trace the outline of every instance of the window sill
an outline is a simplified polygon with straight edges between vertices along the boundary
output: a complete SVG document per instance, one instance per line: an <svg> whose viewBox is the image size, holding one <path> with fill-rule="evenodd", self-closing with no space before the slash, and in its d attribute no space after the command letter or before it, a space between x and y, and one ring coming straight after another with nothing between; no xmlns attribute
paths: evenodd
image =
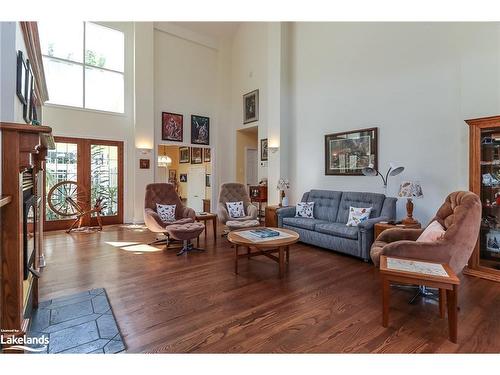
<svg viewBox="0 0 500 375"><path fill-rule="evenodd" d="M44 103L43 107L47 108L64 109L62 110L80 111L84 112L93 113L107 115L119 117L127 117L126 113L115 112L100 110L84 108L71 106L61 105L49 103Z"/></svg>

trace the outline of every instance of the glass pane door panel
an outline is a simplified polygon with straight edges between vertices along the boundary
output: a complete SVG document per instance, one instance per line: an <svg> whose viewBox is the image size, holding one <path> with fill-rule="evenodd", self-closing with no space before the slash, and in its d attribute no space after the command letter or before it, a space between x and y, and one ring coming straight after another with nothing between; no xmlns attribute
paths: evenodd
<svg viewBox="0 0 500 375"><path fill-rule="evenodd" d="M56 150L49 150L46 161L46 193L48 194L53 186L62 181L72 181L77 182L77 154L78 148L76 143L70 143L56 142ZM64 199L62 190L55 190L52 201L53 207L57 209L63 209ZM46 212L46 220L48 221L69 219L71 217L65 216L61 216L52 210L47 203Z"/></svg>
<svg viewBox="0 0 500 375"><path fill-rule="evenodd" d="M118 146L99 145L94 144L91 147L91 202L92 208L99 199L103 207L102 216L118 216Z"/></svg>

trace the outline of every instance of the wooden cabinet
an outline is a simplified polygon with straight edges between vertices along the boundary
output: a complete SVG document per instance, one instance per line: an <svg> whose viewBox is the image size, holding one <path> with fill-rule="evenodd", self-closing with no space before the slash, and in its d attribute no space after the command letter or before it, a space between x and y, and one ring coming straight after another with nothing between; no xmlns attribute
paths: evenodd
<svg viewBox="0 0 500 375"><path fill-rule="evenodd" d="M480 234L473 254L464 273L500 282L500 116L483 118L465 120L469 127L469 190L480 196L482 203L482 216Z"/></svg>
<svg viewBox="0 0 500 375"><path fill-rule="evenodd" d="M267 205L265 209L265 226L268 227L278 227L277 210L281 207L277 205Z"/></svg>

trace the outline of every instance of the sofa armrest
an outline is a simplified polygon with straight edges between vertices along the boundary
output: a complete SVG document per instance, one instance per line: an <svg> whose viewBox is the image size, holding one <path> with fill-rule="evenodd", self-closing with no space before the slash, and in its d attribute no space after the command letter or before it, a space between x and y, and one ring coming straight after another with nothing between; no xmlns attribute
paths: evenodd
<svg viewBox="0 0 500 375"><path fill-rule="evenodd" d="M149 208L145 208L144 211L144 221L149 230L156 233L161 233L165 232L165 225L157 213L153 210Z"/></svg>
<svg viewBox="0 0 500 375"><path fill-rule="evenodd" d="M390 218L383 216L379 216L381 217L372 218L362 222L358 224L358 229L361 231L373 230L375 224L382 221L388 221L389 219Z"/></svg>
<svg viewBox="0 0 500 375"><path fill-rule="evenodd" d="M277 209L276 212L278 220L278 227L283 227L283 218L288 217L294 217L296 212L296 210L295 206L288 206L290 207L285 207Z"/></svg>
<svg viewBox="0 0 500 375"><path fill-rule="evenodd" d="M246 208L246 216L250 217L252 219L257 219L258 215L259 214L258 209L255 205L251 204L249 204Z"/></svg>
<svg viewBox="0 0 500 375"><path fill-rule="evenodd" d="M439 240L435 242L417 242L409 240L402 240L400 241L393 242L384 246L381 255L403 257L417 260L426 261L446 263L450 262L452 252L451 249L452 246L446 241Z"/></svg>

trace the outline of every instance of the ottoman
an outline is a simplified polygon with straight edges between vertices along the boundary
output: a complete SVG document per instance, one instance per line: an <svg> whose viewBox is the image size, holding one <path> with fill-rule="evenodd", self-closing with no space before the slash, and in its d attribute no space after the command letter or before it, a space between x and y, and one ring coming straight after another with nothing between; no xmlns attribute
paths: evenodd
<svg viewBox="0 0 500 375"><path fill-rule="evenodd" d="M228 221L227 220L226 225L230 231L247 228L256 227L260 226L260 222L257 220L253 220L252 218L252 220L232 221Z"/></svg>
<svg viewBox="0 0 500 375"><path fill-rule="evenodd" d="M181 255L190 251L205 251L202 249L194 248L191 242L192 239L198 238L204 229L204 224L196 222L192 223L182 224L173 224L166 227L166 231L170 237L174 239L179 240L183 242L183 246L181 250L176 255Z"/></svg>

